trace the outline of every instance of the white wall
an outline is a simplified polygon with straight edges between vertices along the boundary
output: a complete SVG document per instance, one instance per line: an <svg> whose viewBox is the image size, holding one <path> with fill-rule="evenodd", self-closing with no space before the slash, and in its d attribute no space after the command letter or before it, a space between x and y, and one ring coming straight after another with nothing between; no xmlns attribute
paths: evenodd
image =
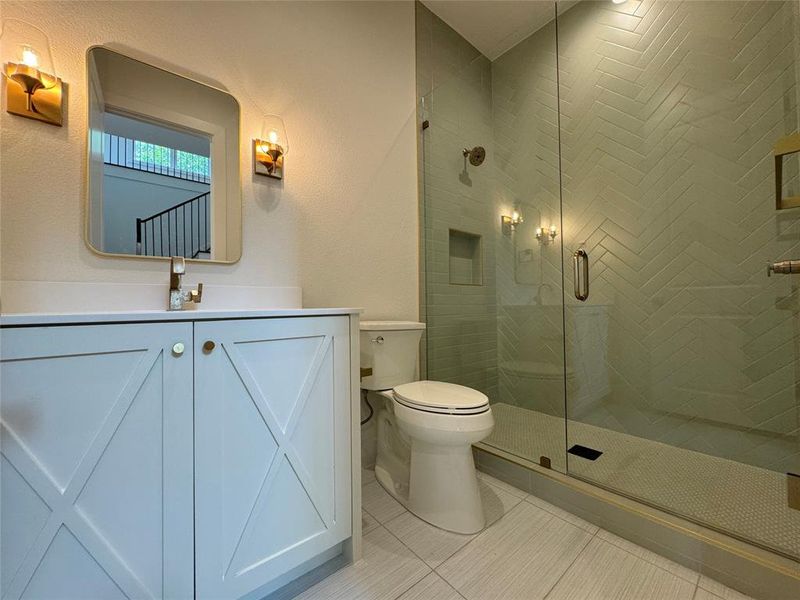
<svg viewBox="0 0 800 600"><path fill-rule="evenodd" d="M306 306L365 306L367 318L418 318L417 184L414 122L414 8L412 2L3 2L2 15L34 22L50 36L57 70L68 86L65 127L59 128L2 113L0 117L0 193L1 275L4 280L103 281L153 283L166 281L166 263L104 258L93 254L83 242L86 157L87 92L85 54L87 47L98 43L230 91L242 106L243 258L236 265L191 265L189 280L223 284L302 286ZM290 144L283 182L252 175L251 139L258 133L264 113L277 113L285 118Z"/></svg>

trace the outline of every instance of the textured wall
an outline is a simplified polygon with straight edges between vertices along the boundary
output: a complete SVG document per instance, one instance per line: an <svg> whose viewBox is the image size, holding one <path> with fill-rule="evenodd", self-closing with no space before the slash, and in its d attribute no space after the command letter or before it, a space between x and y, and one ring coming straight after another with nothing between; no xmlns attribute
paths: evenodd
<svg viewBox="0 0 800 600"><path fill-rule="evenodd" d="M89 251L83 241L87 111L85 53L89 45L102 44L230 91L242 106L243 258L234 266L191 265L190 275L211 283L303 286L305 305L347 305L367 307L367 317L416 319L418 315L417 183L414 152L414 77L413 4L403 2L3 2L2 15L36 22L50 37L58 72L68 85L65 127L59 128L0 113L2 279L80 281L165 282L165 264L98 257ZM250 140L258 133L263 113L280 113L286 122L291 145L283 182L253 176Z"/></svg>
<svg viewBox="0 0 800 600"><path fill-rule="evenodd" d="M417 2L417 90L425 105L424 117L430 124L421 137L424 167L423 172L425 271L425 293L427 378L458 383L484 391L493 401L497 396L497 370L495 274L494 263L496 227L492 202L493 164L490 63L485 57L425 7ZM451 230L479 236L476 258L480 263L482 277L477 285L454 284L459 269L457 253L451 266L451 254L460 244L451 244ZM468 164L461 149L483 145L488 153L485 162L477 167Z"/></svg>
<svg viewBox="0 0 800 600"><path fill-rule="evenodd" d="M566 287L571 291L572 279L569 252L584 245L592 259L591 306L581 305L567 293L568 364L576 369L588 362L609 393L569 404L569 417L632 434L781 471L800 469L800 408L797 401L799 320L797 282L787 276L766 279L765 262L800 255L800 224L796 211L774 211L772 144L780 137L797 130L797 26L795 2L698 2L646 1L618 5L583 1L559 18L559 30ZM606 340L604 357L581 351L581 336Z"/></svg>

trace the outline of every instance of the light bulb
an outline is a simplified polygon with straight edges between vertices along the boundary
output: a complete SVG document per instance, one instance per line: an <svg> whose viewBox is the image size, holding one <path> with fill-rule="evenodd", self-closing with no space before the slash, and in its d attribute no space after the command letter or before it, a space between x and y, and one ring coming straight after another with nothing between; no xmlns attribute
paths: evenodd
<svg viewBox="0 0 800 600"><path fill-rule="evenodd" d="M274 115L265 115L262 123L261 134L258 139L270 144L274 147L278 147L282 155L285 156L288 154L289 142L284 122L281 117Z"/></svg>
<svg viewBox="0 0 800 600"><path fill-rule="evenodd" d="M512 222L515 223L519 223L520 221L520 214L518 210L514 210L512 213Z"/></svg>
<svg viewBox="0 0 800 600"><path fill-rule="evenodd" d="M617 4L621 4L627 1L628 0L612 0L612 3Z"/></svg>
<svg viewBox="0 0 800 600"><path fill-rule="evenodd" d="M549 229L550 235L553 237L555 237L557 233L557 230L555 225L551 225Z"/></svg>
<svg viewBox="0 0 800 600"><path fill-rule="evenodd" d="M37 53L29 46L23 46L22 49L20 62L25 65L34 68L39 68L39 57Z"/></svg>

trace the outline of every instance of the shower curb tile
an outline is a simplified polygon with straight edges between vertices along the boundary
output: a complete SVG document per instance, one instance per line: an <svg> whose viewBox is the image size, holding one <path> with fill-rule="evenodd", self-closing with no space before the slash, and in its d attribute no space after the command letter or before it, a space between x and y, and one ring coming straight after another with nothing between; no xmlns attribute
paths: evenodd
<svg viewBox="0 0 800 600"><path fill-rule="evenodd" d="M545 501L534 495L530 494L525 497L525 501L584 530L594 535L600 530L599 526L593 524L567 511Z"/></svg>

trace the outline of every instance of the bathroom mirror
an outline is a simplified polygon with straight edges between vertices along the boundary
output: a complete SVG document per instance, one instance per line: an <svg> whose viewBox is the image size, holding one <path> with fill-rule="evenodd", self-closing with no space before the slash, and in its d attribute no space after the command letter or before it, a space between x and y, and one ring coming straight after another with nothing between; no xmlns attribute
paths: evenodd
<svg viewBox="0 0 800 600"><path fill-rule="evenodd" d="M129 57L104 47L91 47L87 53L89 112L88 121L88 203L86 213L86 240L91 249L102 254L152 258L182 256L187 259L228 263L236 262L241 257L241 192L239 154L240 109L237 100L226 92Z"/></svg>

